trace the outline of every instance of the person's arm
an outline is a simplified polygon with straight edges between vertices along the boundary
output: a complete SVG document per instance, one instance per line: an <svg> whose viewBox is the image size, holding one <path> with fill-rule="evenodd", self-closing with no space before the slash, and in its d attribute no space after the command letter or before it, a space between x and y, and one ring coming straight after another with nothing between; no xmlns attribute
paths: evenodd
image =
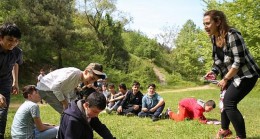
<svg viewBox="0 0 260 139"><path fill-rule="evenodd" d="M61 104L62 102L63 108L64 111L68 106L68 102L65 98L61 91L53 91L54 94L59 101Z"/></svg>
<svg viewBox="0 0 260 139"><path fill-rule="evenodd" d="M92 118L90 122L90 124L94 131L95 130L102 138L107 139L115 139L108 128L107 128L105 124L102 124L98 117L94 117L96 118Z"/></svg>
<svg viewBox="0 0 260 139"><path fill-rule="evenodd" d="M164 98L160 98L159 102L151 109L152 112L156 111L159 107L163 105L165 102L163 99Z"/></svg>
<svg viewBox="0 0 260 139"><path fill-rule="evenodd" d="M146 97L143 97L142 100L142 106L141 111L146 112L148 112L148 109L146 105Z"/></svg>
<svg viewBox="0 0 260 139"><path fill-rule="evenodd" d="M55 126L47 125L43 124L40 118L41 117L34 117L33 119L36 127L37 129L37 130L41 131L41 132L54 127Z"/></svg>
<svg viewBox="0 0 260 139"><path fill-rule="evenodd" d="M194 114L194 118L192 119L198 120L200 123L205 124L207 123L207 119L206 118L203 114L204 110L202 109L195 109Z"/></svg>
<svg viewBox="0 0 260 139"><path fill-rule="evenodd" d="M125 104L130 94L128 91L127 93L123 99L119 104L119 106L117 110L117 112L122 112L123 108L123 107Z"/></svg>
<svg viewBox="0 0 260 139"><path fill-rule="evenodd" d="M13 67L12 73L13 79L12 90L12 94L18 94L19 92L18 77L19 66L16 62L15 65Z"/></svg>
<svg viewBox="0 0 260 139"><path fill-rule="evenodd" d="M239 70L240 69L231 68L221 81L219 81L219 83L217 85L222 88L220 89L223 90L226 88L227 82L235 76Z"/></svg>

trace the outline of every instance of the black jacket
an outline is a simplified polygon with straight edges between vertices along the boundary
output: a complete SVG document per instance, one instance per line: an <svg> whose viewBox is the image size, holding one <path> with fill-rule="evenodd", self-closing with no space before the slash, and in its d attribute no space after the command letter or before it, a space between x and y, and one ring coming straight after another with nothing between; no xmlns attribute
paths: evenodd
<svg viewBox="0 0 260 139"><path fill-rule="evenodd" d="M86 116L83 111L82 113L82 108L79 108L79 103L82 107L82 103L80 99L79 101L74 101L70 103L68 109L67 109L63 112L59 129L58 135L58 139L93 139L93 130L95 130L99 135L105 139L114 139L114 138L107 127L103 124L101 122L98 117L92 118L91 118L90 122L87 122Z"/></svg>

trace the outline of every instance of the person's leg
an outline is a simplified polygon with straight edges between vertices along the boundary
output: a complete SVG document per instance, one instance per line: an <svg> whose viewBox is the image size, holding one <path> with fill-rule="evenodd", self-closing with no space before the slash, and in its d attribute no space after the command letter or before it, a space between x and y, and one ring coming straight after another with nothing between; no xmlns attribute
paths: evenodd
<svg viewBox="0 0 260 139"><path fill-rule="evenodd" d="M63 111L63 107L61 103L53 93L52 91L43 91L39 90L39 93L42 99L43 99L53 108L58 112L61 114Z"/></svg>
<svg viewBox="0 0 260 139"><path fill-rule="evenodd" d="M11 90L9 89L2 89L1 91L0 89L1 94L6 98L6 102L7 106L6 108L0 108L0 139L4 139L5 130L6 126L7 118L8 110L10 102L10 94Z"/></svg>
<svg viewBox="0 0 260 139"><path fill-rule="evenodd" d="M225 130L229 129L230 121L225 110L224 109L221 113L221 127L224 131Z"/></svg>
<svg viewBox="0 0 260 139"><path fill-rule="evenodd" d="M173 113L175 112L170 111L169 114L170 119L172 119L176 121L182 121L187 117L187 113L185 108L181 106L179 106L179 110L177 114Z"/></svg>
<svg viewBox="0 0 260 139"><path fill-rule="evenodd" d="M56 127L46 130L42 132L41 132L36 129L34 130L35 134L35 139L55 139L57 136L58 131L59 127L60 126L56 126Z"/></svg>
<svg viewBox="0 0 260 139"><path fill-rule="evenodd" d="M246 78L242 80L239 87L236 87L232 84L229 86L227 91L224 97L224 111L225 111L228 118L231 122L232 123L238 137L245 138L246 138L245 123L242 115L238 109L237 110L237 105L253 88L258 78L256 77L252 78Z"/></svg>
<svg viewBox="0 0 260 139"><path fill-rule="evenodd" d="M112 110L118 110L116 109L120 106L117 105L119 105L121 101L117 101L111 109Z"/></svg>
<svg viewBox="0 0 260 139"><path fill-rule="evenodd" d="M159 116L162 112L165 106L165 104L161 105L163 106L158 107L156 111L154 112L153 116L157 118L159 117Z"/></svg>
<svg viewBox="0 0 260 139"><path fill-rule="evenodd" d="M138 113L138 116L141 117L148 117L149 116L149 112L144 112L142 111Z"/></svg>

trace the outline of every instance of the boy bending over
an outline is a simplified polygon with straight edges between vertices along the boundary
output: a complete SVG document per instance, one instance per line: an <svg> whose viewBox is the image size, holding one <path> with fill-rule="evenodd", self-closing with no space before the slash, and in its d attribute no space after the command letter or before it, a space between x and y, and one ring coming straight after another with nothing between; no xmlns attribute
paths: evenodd
<svg viewBox="0 0 260 139"><path fill-rule="evenodd" d="M198 100L194 98L184 98L186 99L182 99L179 103L179 107L178 108L179 110L177 114L168 109L167 108L166 115L168 115L170 119L172 119L176 121L182 121L186 119L184 118L193 119L198 119L200 123L202 123L206 124L207 122L207 120L203 114L205 112L209 112L215 108L216 106L215 102L212 100L208 100L206 103L199 99Z"/></svg>

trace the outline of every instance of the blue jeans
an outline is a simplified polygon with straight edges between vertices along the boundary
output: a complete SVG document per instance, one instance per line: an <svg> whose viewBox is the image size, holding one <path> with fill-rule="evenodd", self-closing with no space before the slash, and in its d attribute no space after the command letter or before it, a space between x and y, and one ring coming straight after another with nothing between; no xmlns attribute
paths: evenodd
<svg viewBox="0 0 260 139"><path fill-rule="evenodd" d="M58 132L59 126L57 126L55 127L41 132L36 129L34 130L35 138L36 139L56 139L57 138L57 134Z"/></svg>
<svg viewBox="0 0 260 139"><path fill-rule="evenodd" d="M0 89L0 93L6 98L7 107L5 108L0 108L0 139L4 139L5 130L6 126L7 118L8 110L10 102L10 96L11 88L7 89Z"/></svg>

